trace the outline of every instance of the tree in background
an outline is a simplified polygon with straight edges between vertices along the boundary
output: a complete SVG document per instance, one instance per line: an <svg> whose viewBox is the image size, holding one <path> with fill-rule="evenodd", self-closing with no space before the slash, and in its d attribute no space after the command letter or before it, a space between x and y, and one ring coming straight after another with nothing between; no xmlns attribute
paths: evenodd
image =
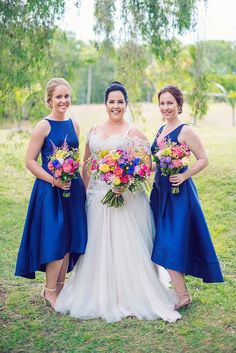
<svg viewBox="0 0 236 353"><path fill-rule="evenodd" d="M192 84L192 88L188 97L189 103L191 107L191 113L193 120L194 125L196 125L197 121L202 119L207 112L208 108L208 98L207 94L208 86L208 76L207 76L204 52L204 47L202 42L199 42L195 45L189 46L189 52L192 59L192 64L190 67L189 73L191 78Z"/></svg>
<svg viewBox="0 0 236 353"><path fill-rule="evenodd" d="M235 126L235 117L236 97L236 75L223 75L225 76L221 76L215 77L217 81L216 85L218 86L223 93L223 96L227 103L231 106L232 110L232 126Z"/></svg>
<svg viewBox="0 0 236 353"><path fill-rule="evenodd" d="M6 118L22 118L22 107L31 91L36 89L38 81L37 79L40 74L41 64L44 60L54 33L54 25L56 20L61 17L64 11L64 1L60 0L55 0L42 2L35 0L25 1L8 0L0 2L0 55L1 59L0 74L0 95L1 117Z"/></svg>
<svg viewBox="0 0 236 353"><path fill-rule="evenodd" d="M208 62L208 75L210 79L211 83L210 88L214 91L216 85L220 90L224 100L231 106L232 110L232 125L235 126L235 117L236 95L236 43L228 41L213 41L204 41L205 57Z"/></svg>
<svg viewBox="0 0 236 353"><path fill-rule="evenodd" d="M190 28L194 21L198 0L172 0L168 1L152 0L132 1L134 0L122 0L120 14L122 24L119 33L118 54L123 60L118 60L117 69L118 76L127 86L134 103L142 97L141 88L144 80L147 61L143 52L144 47L143 43L149 46L152 51L159 62L158 65L159 71L163 73L163 68L171 67L172 76L166 75L171 78L167 83L178 81L173 73L181 71L178 68L174 70L179 64L178 58L181 45L175 38L176 34L180 35ZM117 2L109 0L97 0L95 14L97 21L95 29L102 39L112 42L117 43L114 38L114 31L118 31L115 25L118 11ZM200 62L198 59L199 55L195 55L192 60L196 64L192 66L192 79L194 76L194 82L193 89L189 98L195 121L203 116L207 108L206 99L204 95L207 87L205 75L197 67ZM154 76L159 80L159 85L161 80L157 72L155 76L153 70L156 65L152 65L146 72L150 75ZM149 81L149 87L153 90L153 85Z"/></svg>

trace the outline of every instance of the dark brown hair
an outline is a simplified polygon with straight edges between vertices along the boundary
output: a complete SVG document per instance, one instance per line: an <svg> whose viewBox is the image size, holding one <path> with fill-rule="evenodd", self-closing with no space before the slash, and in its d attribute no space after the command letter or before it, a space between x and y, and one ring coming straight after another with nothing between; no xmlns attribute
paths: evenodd
<svg viewBox="0 0 236 353"><path fill-rule="evenodd" d="M167 92L171 94L176 100L179 108L178 114L182 113L182 109L184 100L183 99L183 95L182 91L178 88L174 86L168 85L161 89L158 93L158 100L160 104L160 97L163 93L167 93Z"/></svg>
<svg viewBox="0 0 236 353"><path fill-rule="evenodd" d="M104 100L106 105L108 99L109 93L113 92L114 91L119 91L123 94L126 104L128 104L128 94L126 89L124 85L118 81L113 81L106 87Z"/></svg>

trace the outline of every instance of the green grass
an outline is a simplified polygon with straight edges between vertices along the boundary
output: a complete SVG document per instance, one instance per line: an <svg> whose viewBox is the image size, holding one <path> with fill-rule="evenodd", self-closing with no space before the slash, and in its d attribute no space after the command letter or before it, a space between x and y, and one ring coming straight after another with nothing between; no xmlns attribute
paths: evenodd
<svg viewBox="0 0 236 353"><path fill-rule="evenodd" d="M28 352L32 353L61 352L71 353L76 352L155 353L187 353L191 352L210 353L231 353L236 352L236 225L236 129L227 126L223 128L219 122L214 125L207 119L195 129L200 134L209 154L210 164L203 172L194 177L205 214L225 277L225 284L203 284L201 280L187 277L187 285L193 297L193 305L188 309L182 309L183 319L171 325L162 321L140 321L134 318L128 318L118 323L108 324L101 320L82 321L58 314L44 306L39 294L44 282L44 274L39 273L34 281L14 277L15 262L32 185L34 179L24 166L24 157L29 135L25 132L12 134L7 130L0 130L0 166L1 170L0 179L0 245L1 249L0 264L0 325L1 333L0 352ZM151 137L160 120L155 125L146 123L147 134Z"/></svg>

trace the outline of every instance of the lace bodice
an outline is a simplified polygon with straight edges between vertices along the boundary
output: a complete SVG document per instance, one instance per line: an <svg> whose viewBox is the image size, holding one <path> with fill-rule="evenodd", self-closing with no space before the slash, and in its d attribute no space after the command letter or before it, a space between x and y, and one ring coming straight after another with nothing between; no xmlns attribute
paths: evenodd
<svg viewBox="0 0 236 353"><path fill-rule="evenodd" d="M131 137L127 135L126 136L118 134L117 135L113 135L105 139L104 139L98 134L96 134L90 133L88 137L88 142L91 153L92 154L100 150L124 149L126 149L129 147L137 145L142 146L144 147L148 155L149 153L150 155L150 147L149 143L145 140L140 139L137 137Z"/></svg>

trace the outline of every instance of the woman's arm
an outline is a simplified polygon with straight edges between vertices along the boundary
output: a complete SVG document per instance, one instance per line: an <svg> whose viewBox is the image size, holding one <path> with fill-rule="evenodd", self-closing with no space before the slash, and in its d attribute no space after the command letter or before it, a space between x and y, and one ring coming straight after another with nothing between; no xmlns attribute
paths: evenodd
<svg viewBox="0 0 236 353"><path fill-rule="evenodd" d="M75 131L78 138L79 141L80 131L80 127L78 123L74 120L72 120Z"/></svg>
<svg viewBox="0 0 236 353"><path fill-rule="evenodd" d="M31 138L28 145L26 156L26 163L25 161L26 166L32 173L34 175L38 178L58 187L67 190L70 186L71 182L66 183L62 183L61 179L55 179L37 163L37 160L42 147L44 142L45 137L49 134L50 130L50 125L46 120L42 120L37 124L32 133Z"/></svg>
<svg viewBox="0 0 236 353"><path fill-rule="evenodd" d="M88 186L90 177L89 176L89 168L87 164L88 159L91 155L91 154L88 142L86 142L85 149L84 157L83 157L82 174L82 178L86 189L86 191Z"/></svg>
<svg viewBox="0 0 236 353"><path fill-rule="evenodd" d="M189 127L188 126L184 126L181 132L179 137L179 141L180 143L184 143L188 146L190 150L194 155L196 159L196 162L188 170L181 174L178 174L170 176L170 180L173 186L177 186L187 179L196 174L206 167L208 164L208 159L207 154L200 139L196 133Z"/></svg>

